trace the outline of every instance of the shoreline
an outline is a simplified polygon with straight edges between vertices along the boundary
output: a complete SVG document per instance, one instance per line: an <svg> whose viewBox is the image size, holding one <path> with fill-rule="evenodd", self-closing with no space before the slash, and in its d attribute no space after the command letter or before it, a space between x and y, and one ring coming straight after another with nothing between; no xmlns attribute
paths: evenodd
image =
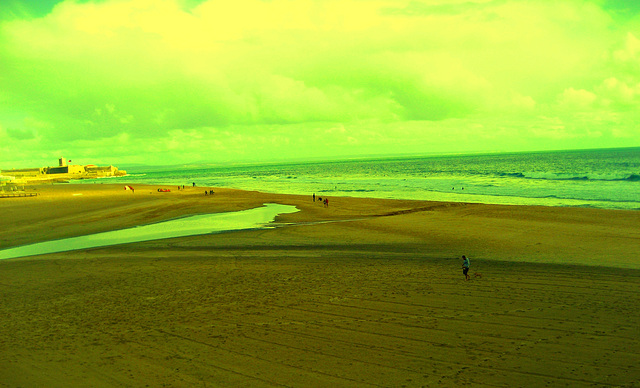
<svg viewBox="0 0 640 388"><path fill-rule="evenodd" d="M423 194L418 197L408 196L404 198L377 196L359 196L360 192L356 191L348 192L340 191L335 195L330 192L323 192L322 195L332 196L344 198L362 198L388 200L425 201L438 202L471 203L490 205L517 206L538 206L547 207L601 209L606 210L617 210L640 211L640 204L638 207L612 206L612 203L619 204L624 202L595 199L585 200L587 199L543 197L518 197L484 194L474 194L458 192L453 192L435 191L429 192L431 198L425 199ZM281 195L309 195L305 192L300 193L290 192L267 191L256 189L266 194ZM234 187L223 187L231 190L250 191L257 191L250 188ZM68 184L100 184L97 182L84 183L80 180ZM162 185L155 183L142 183L142 185ZM121 184L133 184L137 185L140 183L127 183L123 180ZM204 187L218 187L216 186L201 186Z"/></svg>
<svg viewBox="0 0 640 388"><path fill-rule="evenodd" d="M29 198L3 198L0 202L0 211L12 215L0 221L0 250L34 243L92 234L170 220L192 215L245 210L270 202L296 206L300 212L280 216L276 221L301 225L282 228L276 234L286 236L303 244L311 244L313 232L338 243L348 238L351 244L362 245L370 243L411 244L422 250L425 255L458 256L466 252L471 257L495 260L576 264L640 269L640 262L634 258L640 234L633 225L640 225L640 213L626 210L486 204L344 197L330 197L329 207L325 208L309 196L263 193L221 188L190 187L180 190L164 185L137 185L135 192L124 190L122 184L33 185L38 196ZM338 224L322 224L326 221L345 221ZM157 192L162 188L170 188L172 192ZM211 190L215 192L214 196L203 195Z"/></svg>

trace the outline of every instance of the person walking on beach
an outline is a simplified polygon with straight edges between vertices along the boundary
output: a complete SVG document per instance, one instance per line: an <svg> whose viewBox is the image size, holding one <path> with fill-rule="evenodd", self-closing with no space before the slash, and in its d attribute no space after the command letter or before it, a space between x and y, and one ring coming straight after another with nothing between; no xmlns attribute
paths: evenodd
<svg viewBox="0 0 640 388"><path fill-rule="evenodd" d="M468 273L470 266L470 262L468 258L467 259L465 255L462 256L463 261L462 265L463 273L465 277L465 280L470 280L470 275L469 277Z"/></svg>

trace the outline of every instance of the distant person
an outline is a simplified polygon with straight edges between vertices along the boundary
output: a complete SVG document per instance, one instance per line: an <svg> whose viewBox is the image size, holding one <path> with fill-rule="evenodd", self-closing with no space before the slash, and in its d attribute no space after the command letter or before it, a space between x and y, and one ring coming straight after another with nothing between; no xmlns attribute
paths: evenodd
<svg viewBox="0 0 640 388"><path fill-rule="evenodd" d="M329 201L328 198L325 198L323 204L324 202L324 207L327 207L327 209L329 205Z"/></svg>
<svg viewBox="0 0 640 388"><path fill-rule="evenodd" d="M208 192L205 190L204 193L206 197L208 193Z"/></svg>
<svg viewBox="0 0 640 388"><path fill-rule="evenodd" d="M469 277L468 273L470 266L470 262L468 258L464 255L462 257L463 261L462 265L463 273L465 277L465 280L470 280L470 275Z"/></svg>
<svg viewBox="0 0 640 388"><path fill-rule="evenodd" d="M313 202L317 201L316 200L316 196L314 192L313 197Z"/></svg>
<svg viewBox="0 0 640 388"><path fill-rule="evenodd" d="M192 184L192 187L195 187L196 185L196 184L194 181Z"/></svg>

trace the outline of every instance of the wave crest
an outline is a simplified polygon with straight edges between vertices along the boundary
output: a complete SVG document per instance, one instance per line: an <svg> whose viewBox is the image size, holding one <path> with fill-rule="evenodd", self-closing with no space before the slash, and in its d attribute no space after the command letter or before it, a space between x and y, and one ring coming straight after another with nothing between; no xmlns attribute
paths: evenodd
<svg viewBox="0 0 640 388"><path fill-rule="evenodd" d="M619 176L590 175L588 174L568 174L556 173L534 172L526 172L524 173L514 173L504 174L504 175L517 178L540 180L576 181L619 181L640 182L640 174L634 174Z"/></svg>

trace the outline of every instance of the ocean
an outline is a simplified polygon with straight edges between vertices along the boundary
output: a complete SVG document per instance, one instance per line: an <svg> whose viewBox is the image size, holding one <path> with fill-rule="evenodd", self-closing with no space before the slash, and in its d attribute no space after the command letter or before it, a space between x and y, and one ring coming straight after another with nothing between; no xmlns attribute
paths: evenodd
<svg viewBox="0 0 640 388"><path fill-rule="evenodd" d="M358 159L322 162L308 162L254 165L196 165L176 167L140 167L126 169L130 175L119 178L109 178L110 184L115 181L173 186L190 185L234 188L266 192L337 197L341 196L446 201L500 204L561 206L640 210L640 148L606 149L519 153L506 153Z"/></svg>

